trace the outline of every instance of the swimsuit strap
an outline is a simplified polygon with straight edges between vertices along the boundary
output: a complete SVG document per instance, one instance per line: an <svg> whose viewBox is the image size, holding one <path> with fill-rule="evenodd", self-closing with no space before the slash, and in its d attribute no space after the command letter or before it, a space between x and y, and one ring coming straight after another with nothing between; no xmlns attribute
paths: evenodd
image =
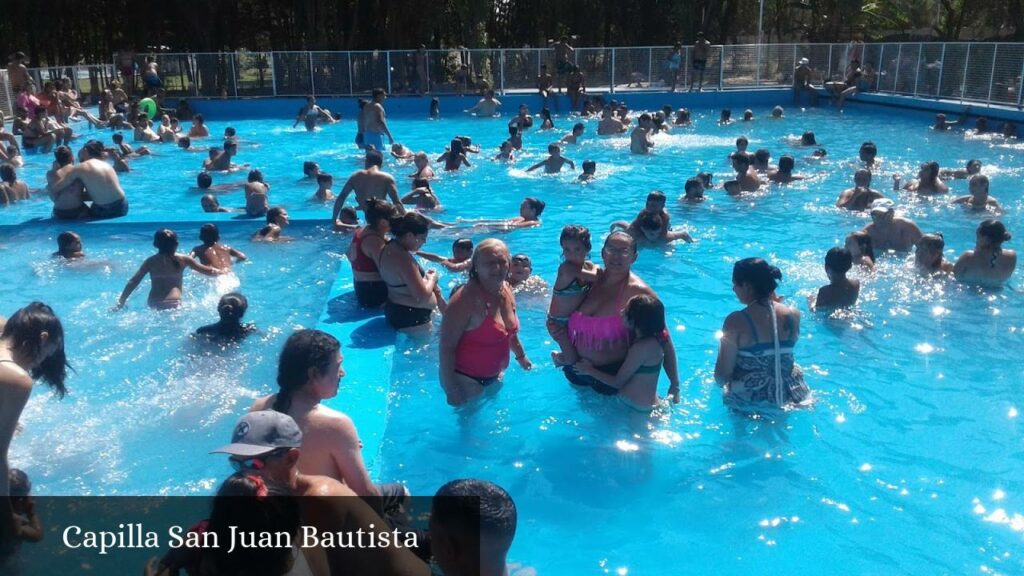
<svg viewBox="0 0 1024 576"><path fill-rule="evenodd" d="M781 349L779 335L778 323L775 311L775 305L773 301L769 300L769 308L771 316L773 335L774 357L775 361L774 366L775 388L775 400L776 406L781 407L784 405L784 399L781 363Z"/></svg>
<svg viewBox="0 0 1024 576"><path fill-rule="evenodd" d="M991 258L990 259L990 268L995 268L998 257L1001 255L1002 249L993 249Z"/></svg>
<svg viewBox="0 0 1024 576"><path fill-rule="evenodd" d="M746 320L751 330L753 338L754 343L757 344L759 340L756 327L752 319L752 318L746 310L741 310L741 314Z"/></svg>

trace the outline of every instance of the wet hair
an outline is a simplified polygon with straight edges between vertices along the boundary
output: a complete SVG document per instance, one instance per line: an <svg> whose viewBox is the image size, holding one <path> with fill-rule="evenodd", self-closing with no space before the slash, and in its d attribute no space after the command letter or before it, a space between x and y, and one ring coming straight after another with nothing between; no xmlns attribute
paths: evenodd
<svg viewBox="0 0 1024 576"><path fill-rule="evenodd" d="M767 164L770 160L771 155L769 150L761 148L755 151L754 156L755 160L758 162Z"/></svg>
<svg viewBox="0 0 1024 576"><path fill-rule="evenodd" d="M780 117L784 114L784 110L781 105L776 105L771 111L771 115L774 117Z"/></svg>
<svg viewBox="0 0 1024 576"><path fill-rule="evenodd" d="M649 230L653 231L662 229L664 226L664 219L660 213L646 212L640 221L640 228L643 230Z"/></svg>
<svg viewBox="0 0 1024 576"><path fill-rule="evenodd" d="M702 172L697 174L697 178L701 180L705 188L709 188L713 186L711 182L712 178L712 174L708 172Z"/></svg>
<svg viewBox="0 0 1024 576"><path fill-rule="evenodd" d="M592 247L591 237L589 229L581 225L575 225L571 224L563 227L558 243L562 244L568 241L579 241L589 252Z"/></svg>
<svg viewBox="0 0 1024 576"><path fill-rule="evenodd" d="M316 181L318 185L327 184L333 180L333 176L327 173L321 172L316 176Z"/></svg>
<svg viewBox="0 0 1024 576"><path fill-rule="evenodd" d="M235 128L231 127L226 127L224 131L224 135L227 137L232 137L236 136L236 132Z"/></svg>
<svg viewBox="0 0 1024 576"><path fill-rule="evenodd" d="M978 182L984 185L987 192L990 184L989 179L986 175L982 174L975 174L970 178L969 184L973 184L974 182Z"/></svg>
<svg viewBox="0 0 1024 576"><path fill-rule="evenodd" d="M873 248L873 241L870 235L862 231L855 231L848 236L851 237L855 240L862 254L870 258L872 261L875 260L875 254Z"/></svg>
<svg viewBox="0 0 1024 576"><path fill-rule="evenodd" d="M731 118L731 109L727 108L721 110L720 119L723 120L727 120Z"/></svg>
<svg viewBox="0 0 1024 576"><path fill-rule="evenodd" d="M1003 243L1011 240L1011 235L1006 229L1005 225L1000 221L995 219L987 219L980 224L977 229L977 234L986 239L994 246L998 248Z"/></svg>
<svg viewBox="0 0 1024 576"><path fill-rule="evenodd" d="M582 164L582 169L584 173L588 173L592 174L596 172L596 162L592 160L585 160Z"/></svg>
<svg viewBox="0 0 1024 576"><path fill-rule="evenodd" d="M452 247L453 252L457 250L463 250L472 251L474 247L472 239L468 238L458 238L453 242Z"/></svg>
<svg viewBox="0 0 1024 576"><path fill-rule="evenodd" d="M545 206L545 202L536 198L529 197L524 200L528 206L534 210L537 217L540 217L544 210Z"/></svg>
<svg viewBox="0 0 1024 576"><path fill-rule="evenodd" d="M450 151L452 155L457 155L462 153L464 148L463 141L457 138L455 138L450 141Z"/></svg>
<svg viewBox="0 0 1024 576"><path fill-rule="evenodd" d="M561 153L561 148L558 144L554 143L550 143L552 144L549 144L547 149L549 154Z"/></svg>
<svg viewBox="0 0 1024 576"><path fill-rule="evenodd" d="M192 118L193 122L200 124L204 124L204 118L202 114L196 113L198 114L194 114Z"/></svg>
<svg viewBox="0 0 1024 576"><path fill-rule="evenodd" d="M158 249L158 254L169 256L174 256L179 245L178 236L173 230L163 228L154 233L153 246ZM180 268L181 264L176 258L172 258L175 268Z"/></svg>
<svg viewBox="0 0 1024 576"><path fill-rule="evenodd" d="M200 240L206 244L211 244L216 243L220 238L219 228L214 223L205 223L200 229L199 236Z"/></svg>
<svg viewBox="0 0 1024 576"><path fill-rule="evenodd" d="M57 147L54 152L54 157L58 164L63 166L73 162L74 156L70 148L62 145Z"/></svg>
<svg viewBox="0 0 1024 576"><path fill-rule="evenodd" d="M308 382L310 368L314 368L318 374L323 374L329 369L335 355L341 348L340 342L333 336L322 331L314 329L303 329L295 332L286 340L279 357L277 379L279 391L271 408L286 414L291 405L292 394Z"/></svg>
<svg viewBox="0 0 1024 576"><path fill-rule="evenodd" d="M648 121L652 121L653 119L651 115L647 113L644 113L639 116L639 121L641 122Z"/></svg>
<svg viewBox="0 0 1024 576"><path fill-rule="evenodd" d="M277 220L285 213L285 208L277 206L269 209L266 214L266 222L269 224L277 224Z"/></svg>
<svg viewBox="0 0 1024 576"><path fill-rule="evenodd" d="M824 261L826 269L841 274L846 274L852 267L852 256L849 250L843 247L832 247L826 254Z"/></svg>
<svg viewBox="0 0 1024 576"><path fill-rule="evenodd" d="M371 94L373 99L375 99L380 96L385 96L386 94L385 90L382 88L377 88L373 89Z"/></svg>
<svg viewBox="0 0 1024 576"><path fill-rule="evenodd" d="M391 234L396 238L400 238L406 234L420 235L418 234L426 234L429 230L429 222L426 217L417 212L410 211L401 215L390 217Z"/></svg>
<svg viewBox="0 0 1024 576"><path fill-rule="evenodd" d="M9 164L0 165L0 180L7 183L15 183L17 178L15 168Z"/></svg>
<svg viewBox="0 0 1024 576"><path fill-rule="evenodd" d="M345 223L358 223L358 215L355 208L351 206L344 206L339 212L339 216L341 221Z"/></svg>
<svg viewBox="0 0 1024 576"><path fill-rule="evenodd" d="M937 179L939 175L940 171L940 165L934 161L924 163L921 167L922 171L926 171L928 178L933 179Z"/></svg>
<svg viewBox="0 0 1024 576"><path fill-rule="evenodd" d="M313 172L319 168L317 163L313 161L305 161L303 164L303 174L307 176L311 176Z"/></svg>
<svg viewBox="0 0 1024 576"><path fill-rule="evenodd" d="M778 167L780 172L791 172L795 165L794 158L788 155L784 155L779 159L779 163Z"/></svg>
<svg viewBox="0 0 1024 576"><path fill-rule="evenodd" d="M980 160L976 159L970 159L966 164L966 168L969 170L972 165L977 165L980 171L980 169L982 164Z"/></svg>
<svg viewBox="0 0 1024 576"><path fill-rule="evenodd" d="M383 154L379 151L375 149L367 149L365 156L365 163L364 161L365 168L369 168L373 166L381 167L383 164Z"/></svg>
<svg viewBox="0 0 1024 576"><path fill-rule="evenodd" d="M251 472L240 472L229 476L222 484L212 502L209 520L206 531L215 534L219 542L230 541L234 530L240 530L250 533L270 534L287 533L291 539L297 538L301 524L299 500L291 495L287 488L274 484ZM203 557L207 555L212 574L285 574L292 562L292 548L258 547L224 547L203 550Z"/></svg>
<svg viewBox="0 0 1024 576"><path fill-rule="evenodd" d="M917 245L918 248L925 247L933 249L942 252L945 247L944 235L940 232L923 234Z"/></svg>
<svg viewBox="0 0 1024 576"><path fill-rule="evenodd" d="M583 123L577 123L572 127L572 132L574 133L578 131L584 131L585 127Z"/></svg>
<svg viewBox="0 0 1024 576"><path fill-rule="evenodd" d="M51 307L41 302L35 301L16 311L7 321L3 328L0 338L9 341L12 352L17 351L25 357L35 359L41 354L43 345L41 339L42 332L46 332L50 341L57 344L54 353L41 361L39 365L29 369L33 379L42 379L59 399L66 395L65 380L68 366L64 349L64 331L61 323Z"/></svg>
<svg viewBox="0 0 1024 576"><path fill-rule="evenodd" d="M263 183L264 179L263 175L261 171L257 169L253 169L248 173L247 182L259 182Z"/></svg>
<svg viewBox="0 0 1024 576"><path fill-rule="evenodd" d="M656 297L649 295L642 294L631 297L623 310L623 317L633 328L640 337L660 337L666 330L665 309L663 303Z"/></svg>
<svg viewBox="0 0 1024 576"><path fill-rule="evenodd" d="M238 324L246 312L248 307L247 299L243 294L236 292L231 292L221 297L217 307L218 313L222 322Z"/></svg>
<svg viewBox="0 0 1024 576"><path fill-rule="evenodd" d="M102 158L104 151L104 147L101 141L95 140L89 140L83 147L87 155L91 158Z"/></svg>
<svg viewBox="0 0 1024 576"><path fill-rule="evenodd" d="M752 120L754 117L752 110L748 109L744 111L743 115L743 119L746 120Z"/></svg>
<svg viewBox="0 0 1024 576"><path fill-rule="evenodd" d="M873 141L866 141L860 146L860 151L868 153L873 156L877 154L877 147Z"/></svg>
<svg viewBox="0 0 1024 576"><path fill-rule="evenodd" d="M746 145L750 144L748 138L744 136L741 136L736 139L735 143L737 148L739 148L741 144Z"/></svg>
<svg viewBox="0 0 1024 576"><path fill-rule="evenodd" d="M676 113L676 120L690 120L690 114L689 110L685 108L680 108Z"/></svg>
<svg viewBox="0 0 1024 576"><path fill-rule="evenodd" d="M637 254L637 246L636 239L629 233L623 230L614 230L605 239L602 249L603 250L611 239L615 237L620 237L628 239L633 255Z"/></svg>
<svg viewBox="0 0 1024 576"><path fill-rule="evenodd" d="M32 484L27 474L22 470L15 468L10 468L8 474L9 490L9 494L11 498L25 497L29 496L31 492Z"/></svg>
<svg viewBox="0 0 1024 576"><path fill-rule="evenodd" d="M686 197L691 197L691 191L694 191L693 197L703 197L704 185L701 179L697 177L693 177L686 180L684 187L684 192Z"/></svg>
<svg viewBox="0 0 1024 576"><path fill-rule="evenodd" d="M511 256L510 262L518 262L525 263L526 266L532 268L532 261L528 255L524 253L519 253Z"/></svg>
<svg viewBox="0 0 1024 576"><path fill-rule="evenodd" d="M58 252L64 252L70 246L72 242L79 241L80 243L80 239L76 233L72 231L66 231L58 234L57 240Z"/></svg>
<svg viewBox="0 0 1024 576"><path fill-rule="evenodd" d="M812 131L805 131L801 136L801 143L805 145L816 145L817 143L814 132Z"/></svg>
<svg viewBox="0 0 1024 576"><path fill-rule="evenodd" d="M759 300L767 299L774 292L782 278L781 270L760 258L746 258L735 263L732 278L734 285L749 284L755 296Z"/></svg>
<svg viewBox="0 0 1024 576"><path fill-rule="evenodd" d="M197 176L197 184L199 188L204 189L208 189L212 184L212 177L209 173L205 172L200 172Z"/></svg>
<svg viewBox="0 0 1024 576"><path fill-rule="evenodd" d="M367 225L375 229L381 220L385 220L389 221L397 215L397 211L395 206L383 200L375 198L371 198L365 202L365 218Z"/></svg>
<svg viewBox="0 0 1024 576"><path fill-rule="evenodd" d="M189 148L191 144L191 139L187 136L183 136L178 139L178 147L185 149Z"/></svg>
<svg viewBox="0 0 1024 576"><path fill-rule="evenodd" d="M433 499L430 520L431 526L438 526L451 533L454 538L468 546L470 542L478 542L482 539L491 540L500 548L507 551L514 539L517 525L517 512L515 504L510 495L498 485L485 480L469 479L458 479L446 483L438 490Z"/></svg>
<svg viewBox="0 0 1024 576"><path fill-rule="evenodd" d="M208 201L212 207L217 208L220 206L219 202L216 197L211 194L207 194L201 197L201 206L205 209L205 205Z"/></svg>
<svg viewBox="0 0 1024 576"><path fill-rule="evenodd" d="M117 144L121 144L123 142L124 138L123 134L119 132L117 132L112 135L112 141Z"/></svg>
<svg viewBox="0 0 1024 576"><path fill-rule="evenodd" d="M663 192L656 190L649 192L645 202L656 202L660 203L665 204L666 200L665 194Z"/></svg>

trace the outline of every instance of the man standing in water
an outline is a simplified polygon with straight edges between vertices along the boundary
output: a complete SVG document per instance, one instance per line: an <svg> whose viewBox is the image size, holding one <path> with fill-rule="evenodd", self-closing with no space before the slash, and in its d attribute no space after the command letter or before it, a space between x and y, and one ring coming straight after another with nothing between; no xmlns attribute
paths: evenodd
<svg viewBox="0 0 1024 576"><path fill-rule="evenodd" d="M372 93L372 100L361 109L361 117L364 137L363 141L366 146L374 146L377 151L383 151L384 147L383 137L386 135L390 144L395 141L387 125L385 112L383 104L387 96L383 88L375 88Z"/></svg>
<svg viewBox="0 0 1024 576"><path fill-rule="evenodd" d="M56 181L48 184L48 190L54 194L70 186L76 179L81 181L93 203L90 209L90 216L101 219L125 216L128 212L128 203L115 170L103 159L104 148L101 142L95 140L85 144L84 151L87 159L64 172Z"/></svg>
<svg viewBox="0 0 1024 576"><path fill-rule="evenodd" d="M868 225L862 230L870 236L875 250L884 252L890 250L901 252L911 251L922 237L922 233L918 226L910 220L895 215L894 204L890 199L879 199L872 203L870 212L872 223Z"/></svg>
<svg viewBox="0 0 1024 576"><path fill-rule="evenodd" d="M689 90L693 92L693 86L694 78L698 76L698 92L702 90L704 74L711 45L709 41L705 39L703 31L697 33L697 38L692 50L692 63L693 73L691 76Z"/></svg>
<svg viewBox="0 0 1024 576"><path fill-rule="evenodd" d="M368 150L365 159L365 169L354 172L348 179L336 198L333 213L333 220L337 220L349 194L355 192L358 209L365 210L365 203L372 198L388 201L397 206L400 212L404 213L404 207L398 196L395 179L389 174L381 170L383 156L378 150Z"/></svg>

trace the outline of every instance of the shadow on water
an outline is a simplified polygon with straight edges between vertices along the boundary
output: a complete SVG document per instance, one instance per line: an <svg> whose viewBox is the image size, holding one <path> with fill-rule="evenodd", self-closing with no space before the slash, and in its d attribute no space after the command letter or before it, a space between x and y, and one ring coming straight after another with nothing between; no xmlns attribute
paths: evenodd
<svg viewBox="0 0 1024 576"><path fill-rule="evenodd" d="M331 324L339 324L362 321L368 319L382 316L383 312L382 309L370 309L362 307L357 301L354 290L339 295L329 300L327 306L327 317L323 322Z"/></svg>
<svg viewBox="0 0 1024 576"><path fill-rule="evenodd" d="M351 340L350 347L358 349L376 349L395 346L397 339L397 332L390 327L381 315L364 323L352 331L350 336Z"/></svg>

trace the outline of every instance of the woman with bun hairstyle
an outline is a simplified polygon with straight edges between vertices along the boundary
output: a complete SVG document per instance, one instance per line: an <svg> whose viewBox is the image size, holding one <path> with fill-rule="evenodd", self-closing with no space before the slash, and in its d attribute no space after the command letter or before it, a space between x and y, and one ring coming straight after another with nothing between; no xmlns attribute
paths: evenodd
<svg viewBox="0 0 1024 576"><path fill-rule="evenodd" d="M1000 220L989 219L982 222L977 229L975 249L967 251L959 257L953 268L954 275L958 282L992 288L1002 287L1013 274L1017 261L1016 251L1003 249L1001 245L1012 237Z"/></svg>
<svg viewBox="0 0 1024 576"><path fill-rule="evenodd" d="M730 314L724 322L714 375L717 383L724 387L725 403L730 407L747 411L766 405L783 408L807 403L810 399L810 391L804 382L802 370L795 364L793 350L799 337L800 314L798 310L777 302L775 291L782 276L781 271L760 258L746 258L735 263L733 273L733 291L745 308Z"/></svg>

